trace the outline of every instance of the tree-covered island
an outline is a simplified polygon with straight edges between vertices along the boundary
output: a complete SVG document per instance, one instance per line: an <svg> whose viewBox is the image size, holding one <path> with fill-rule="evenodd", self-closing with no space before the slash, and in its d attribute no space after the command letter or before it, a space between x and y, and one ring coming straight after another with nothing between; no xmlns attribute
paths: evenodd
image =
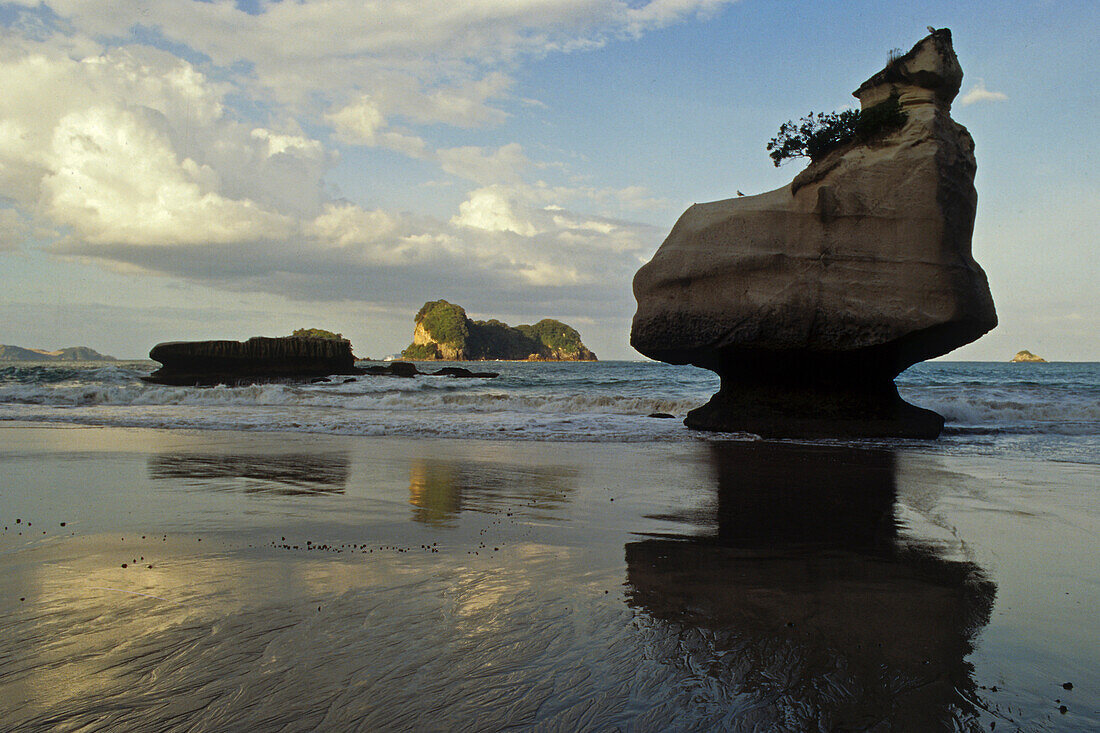
<svg viewBox="0 0 1100 733"><path fill-rule="evenodd" d="M465 361L484 360L574 361L597 361L597 356L582 343L579 333L571 327L555 319L544 319L533 325L510 326L498 320L471 321L462 307L443 300L426 302L416 315L413 343L402 352L403 358L417 361L428 360Z"/></svg>

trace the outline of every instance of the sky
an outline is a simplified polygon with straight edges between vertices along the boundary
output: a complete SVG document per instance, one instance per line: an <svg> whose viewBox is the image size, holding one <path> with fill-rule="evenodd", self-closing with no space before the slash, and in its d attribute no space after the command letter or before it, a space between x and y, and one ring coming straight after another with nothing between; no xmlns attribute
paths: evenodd
<svg viewBox="0 0 1100 733"><path fill-rule="evenodd" d="M380 358L410 343L414 314L425 301L443 298L464 306L471 317L527 324L549 316L570 323L602 359L641 359L628 345L634 272L649 259L688 205L784 187L804 164L772 165L764 146L785 120L856 105L850 92L884 65L892 48L907 50L933 27L950 27L965 77L951 115L975 137L979 202L972 251L988 275L1000 319L998 328L948 358L1001 361L1026 348L1050 360L1100 360L1098 116L1095 39L1100 36L1100 2L802 2L767 0L186 0L0 2L0 343L51 349L82 344L122 358L144 357L158 341L283 336L302 326L336 330L352 340L357 356Z"/></svg>

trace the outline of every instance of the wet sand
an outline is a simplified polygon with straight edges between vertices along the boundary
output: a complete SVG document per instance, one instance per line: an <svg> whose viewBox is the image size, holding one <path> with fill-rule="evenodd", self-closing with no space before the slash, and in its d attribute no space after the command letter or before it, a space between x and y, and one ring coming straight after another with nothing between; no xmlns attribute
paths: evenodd
<svg viewBox="0 0 1100 733"><path fill-rule="evenodd" d="M0 730L498 730L509 726L547 730L1094 730L1100 727L1100 515L1098 466L891 450L764 443L602 444L458 441L7 425L0 433Z"/></svg>

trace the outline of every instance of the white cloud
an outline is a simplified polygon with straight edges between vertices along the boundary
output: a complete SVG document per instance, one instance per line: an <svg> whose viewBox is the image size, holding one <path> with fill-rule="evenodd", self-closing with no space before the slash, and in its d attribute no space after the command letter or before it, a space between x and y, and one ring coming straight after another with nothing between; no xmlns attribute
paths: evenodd
<svg viewBox="0 0 1100 733"><path fill-rule="evenodd" d="M218 194L218 172L189 158L178 159L167 136L146 119L140 110L95 107L66 114L54 128L51 173L42 178L43 203L54 220L77 231L83 240L94 243L171 244L194 242L218 243L287 236L290 220L263 209L250 200L232 200Z"/></svg>
<svg viewBox="0 0 1100 733"><path fill-rule="evenodd" d="M550 188L520 184L515 186L493 185L473 191L450 222L467 242L467 253L488 259L505 260L509 270L514 271L529 285L538 287L580 285L596 288L616 280L628 282L640 256L651 252L659 240L659 233L653 228L637 224L573 212L557 204L545 202L553 200Z"/></svg>
<svg viewBox="0 0 1100 733"><path fill-rule="evenodd" d="M321 240L344 246L382 241L394 234L397 228L397 221L392 215L380 210L368 211L349 203L328 203L324 208L324 212L312 222L314 234Z"/></svg>
<svg viewBox="0 0 1100 733"><path fill-rule="evenodd" d="M458 214L450 220L455 226L477 229L492 232L512 232L525 237L535 236L541 231L531 219L529 209L524 216L524 207L519 206L510 191L502 186L491 186L473 191L469 198L460 205Z"/></svg>
<svg viewBox="0 0 1100 733"><path fill-rule="evenodd" d="M730 4L730 0L652 0L651 2L625 10L626 30L635 35L666 26L693 15L705 16L715 12L725 5Z"/></svg>
<svg viewBox="0 0 1100 733"><path fill-rule="evenodd" d="M15 247L31 225L62 227L49 252L101 263L117 272L159 274L219 288L322 301L410 304L444 291L466 300L528 312L546 302L592 303L629 302L629 277L660 239L653 228L613 218L609 213L652 205L653 197L641 187L568 186L527 179L534 171L559 181L569 172L555 161L532 160L519 142L442 146L431 141L443 127L470 130L501 125L515 108L530 110L538 101L512 98L513 74L522 58L595 46L717 7L713 0L658 0L644 5L618 0L476 0L470 3L325 0L263 4L259 15L244 14L227 0L204 3L169 0L91 5L74 0L48 2L61 21L39 23L31 35L7 31L0 49L0 195L16 208L0 210L1 248ZM370 147L397 151L478 186L434 216L340 199L325 179L342 145L357 146L356 158L370 161ZM137 26L180 54L140 44L102 46L91 38L122 38ZM367 186L383 183L366 168Z"/></svg>
<svg viewBox="0 0 1100 733"><path fill-rule="evenodd" d="M148 29L210 58L213 64L224 69L242 69L248 80L279 101L304 108L323 96L342 109L355 94L369 94L379 102L384 116L401 115L416 123L436 122L463 127L498 123L505 114L490 104L512 85L504 70L522 58L602 46L609 38L630 37L714 10L736 0L653 0L643 3L625 0L422 0L413 3L406 0L319 0L262 3L258 14L246 13L230 1L144 0L140 3L89 3L84 0L49 0L48 7L79 33L94 37L116 37L135 28ZM22 0L26 7L38 6L38 0Z"/></svg>
<svg viewBox="0 0 1100 733"><path fill-rule="evenodd" d="M503 111L490 105L490 101L504 98L513 84L511 77L499 71L490 72L479 78L469 78L450 84L444 80L437 86L426 85L424 80L414 75L391 70L377 72L370 80L370 94L376 107L388 116L399 116L413 123L424 124L438 123L461 128L473 128L497 125L508 117Z"/></svg>
<svg viewBox="0 0 1100 733"><path fill-rule="evenodd" d="M313 140L297 135L278 134L263 128L256 128L251 131L251 137L266 141L267 145L266 153L268 157L286 153L295 154L303 154L309 157L323 157L323 147L319 141Z"/></svg>
<svg viewBox="0 0 1100 733"><path fill-rule="evenodd" d="M483 185L499 183L518 183L522 178L522 171L531 165L531 161L525 156L521 144L511 143L494 150L471 146L437 150L436 156L442 169L448 173Z"/></svg>
<svg viewBox="0 0 1100 733"><path fill-rule="evenodd" d="M330 160L320 143L299 134L244 125L228 116L224 100L226 87L212 82L188 63L159 50L122 47L76 61L47 43L28 50L15 48L0 56L0 192L28 211L38 211L69 230L74 241L155 245L248 241L289 236L295 229L295 215L320 206L322 175Z"/></svg>
<svg viewBox="0 0 1100 733"><path fill-rule="evenodd" d="M972 104L986 102L1003 101L1008 99L1007 95L1002 92L987 90L983 80L979 79L973 87L960 98L961 105L967 106Z"/></svg>
<svg viewBox="0 0 1100 733"><path fill-rule="evenodd" d="M25 219L18 211L8 208L0 209L0 252L18 249L28 236L29 228Z"/></svg>
<svg viewBox="0 0 1100 733"><path fill-rule="evenodd" d="M354 102L326 115L326 119L333 127L340 139L346 142L374 147L380 147L393 150L415 158L425 157L428 145L418 136L404 134L387 129L388 123L378 106L369 96L364 95Z"/></svg>

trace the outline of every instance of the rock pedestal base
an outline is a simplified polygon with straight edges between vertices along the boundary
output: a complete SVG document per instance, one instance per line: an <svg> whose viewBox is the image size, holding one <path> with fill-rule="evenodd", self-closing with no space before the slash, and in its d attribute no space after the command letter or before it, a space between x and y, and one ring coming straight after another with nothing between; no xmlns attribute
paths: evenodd
<svg viewBox="0 0 1100 733"><path fill-rule="evenodd" d="M888 380L874 385L843 385L754 383L745 381L730 382L724 379L720 391L706 404L690 412L684 422L690 428L702 430L751 433L767 438L874 438L885 437L931 439L937 438L943 429L944 418L935 412L912 405L901 399L893 382Z"/></svg>

